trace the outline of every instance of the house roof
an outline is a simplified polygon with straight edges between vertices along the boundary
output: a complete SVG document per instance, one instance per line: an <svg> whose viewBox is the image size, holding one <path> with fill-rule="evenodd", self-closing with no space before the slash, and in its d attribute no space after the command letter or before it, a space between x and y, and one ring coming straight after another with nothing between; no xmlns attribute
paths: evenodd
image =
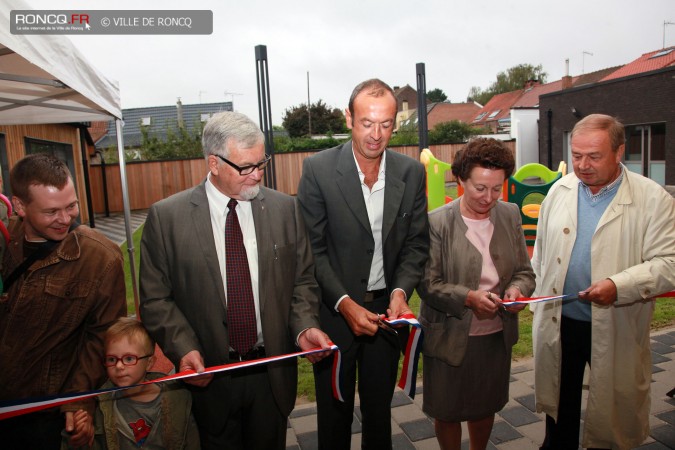
<svg viewBox="0 0 675 450"><path fill-rule="evenodd" d="M637 59L627 64L603 78L601 81L605 81L637 74L644 72L661 69L670 66L675 65L675 46L646 53Z"/></svg>
<svg viewBox="0 0 675 450"><path fill-rule="evenodd" d="M523 89L494 95L481 110L476 114L470 123L475 124L484 124L489 121L495 121L510 116L510 109L520 97L524 90Z"/></svg>
<svg viewBox="0 0 675 450"><path fill-rule="evenodd" d="M437 102L427 104L427 123L428 129L432 129L439 123L456 120L467 123L471 123L476 114L482 107L476 102L461 103ZM416 126L418 122L418 110L414 110L407 119L402 122L402 125L413 124Z"/></svg>
<svg viewBox="0 0 675 450"><path fill-rule="evenodd" d="M538 107L539 103L539 96L551 92L557 91L562 89L562 80L558 80L550 83L537 85L530 88L519 91L517 91L522 93L511 106L511 108L517 108ZM576 77L572 79L572 83L575 82Z"/></svg>
<svg viewBox="0 0 675 450"><path fill-rule="evenodd" d="M471 123L471 122L481 108L479 104L474 102L460 103L451 103L443 102L441 103L434 103L427 106L428 127L432 129L436 124L456 120L466 123Z"/></svg>
<svg viewBox="0 0 675 450"><path fill-rule="evenodd" d="M169 130L175 133L179 131L178 122L178 115L179 103L177 105L123 109L122 114L124 122L124 147L140 147L142 138L141 127L147 127L150 136L156 136L161 140L166 139ZM187 131L191 132L197 125L206 120L215 113L226 111L233 111L232 102L220 102L216 103L204 103L188 105L179 104L182 111L183 123ZM109 123L106 135L96 141L96 148L106 148L117 145L114 122Z"/></svg>

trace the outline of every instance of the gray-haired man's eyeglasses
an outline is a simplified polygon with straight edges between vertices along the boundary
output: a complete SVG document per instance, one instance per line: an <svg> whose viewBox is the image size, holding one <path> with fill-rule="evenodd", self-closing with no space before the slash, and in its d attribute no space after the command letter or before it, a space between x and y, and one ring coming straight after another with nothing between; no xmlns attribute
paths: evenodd
<svg viewBox="0 0 675 450"><path fill-rule="evenodd" d="M245 176L250 174L256 169L260 170L264 170L271 160L271 156L266 154L264 160L256 164L249 165L243 166L239 166L235 164L227 159L217 154L214 155L216 156L239 172L240 176Z"/></svg>

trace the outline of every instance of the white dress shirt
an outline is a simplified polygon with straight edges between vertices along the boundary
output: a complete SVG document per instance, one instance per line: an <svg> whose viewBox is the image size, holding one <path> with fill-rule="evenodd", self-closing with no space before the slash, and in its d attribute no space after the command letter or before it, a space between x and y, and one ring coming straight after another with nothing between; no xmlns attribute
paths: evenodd
<svg viewBox="0 0 675 450"><path fill-rule="evenodd" d="M238 201L236 212L242 232L243 239L248 261L255 307L257 331L257 338L256 347L263 343L261 320L260 316L258 255L254 221L250 201ZM225 229L226 217L229 211L227 205L230 199L216 188L210 180L211 175L209 172L205 186L206 194L208 200L214 239L222 278L225 291L225 296L227 301L226 257L225 246Z"/></svg>

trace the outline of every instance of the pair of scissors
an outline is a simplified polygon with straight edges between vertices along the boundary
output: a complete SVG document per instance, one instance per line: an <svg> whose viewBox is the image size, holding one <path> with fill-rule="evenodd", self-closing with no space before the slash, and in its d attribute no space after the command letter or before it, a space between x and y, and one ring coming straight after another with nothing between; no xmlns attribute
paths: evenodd
<svg viewBox="0 0 675 450"><path fill-rule="evenodd" d="M378 320L377 323L378 327L382 328L382 329L395 335L399 335L396 329L392 326L383 320L383 316L378 316Z"/></svg>

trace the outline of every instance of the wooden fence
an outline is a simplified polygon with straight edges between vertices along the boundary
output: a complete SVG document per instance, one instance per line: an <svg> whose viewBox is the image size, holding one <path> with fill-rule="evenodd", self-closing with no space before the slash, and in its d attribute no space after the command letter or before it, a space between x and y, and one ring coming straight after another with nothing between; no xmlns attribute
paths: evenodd
<svg viewBox="0 0 675 450"><path fill-rule="evenodd" d="M207 169L204 158L183 160L130 162L126 164L129 198L132 210L147 209L154 203L176 193L199 184L206 177ZM95 213L105 213L105 197L107 196L109 212L123 212L123 203L121 190L120 169L118 164L94 165L89 166L92 201ZM296 194L304 159L316 152L275 153L275 171L277 182L277 190L292 195ZM456 152L464 144L442 144L440 145L431 145L430 149L439 160L451 162ZM391 149L416 159L420 158L418 146L398 146ZM515 141L506 141L506 146L515 152ZM448 171L446 175L446 181L455 181ZM105 191L103 180L105 170Z"/></svg>

